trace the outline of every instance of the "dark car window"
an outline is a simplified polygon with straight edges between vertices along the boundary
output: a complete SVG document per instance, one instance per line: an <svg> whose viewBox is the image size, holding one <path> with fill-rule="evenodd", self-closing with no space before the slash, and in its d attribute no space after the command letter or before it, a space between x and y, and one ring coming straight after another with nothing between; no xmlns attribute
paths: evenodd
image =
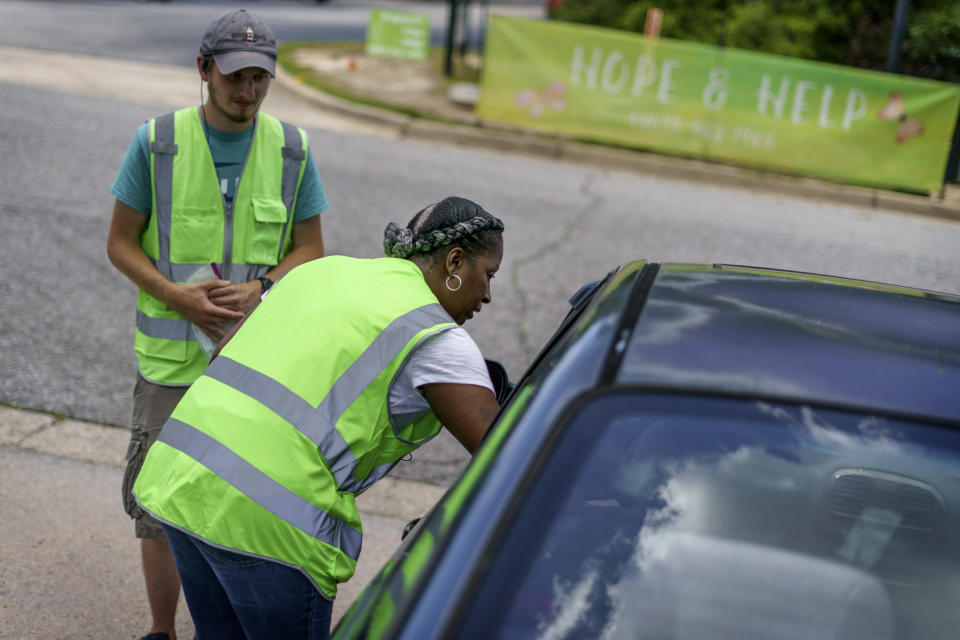
<svg viewBox="0 0 960 640"><path fill-rule="evenodd" d="M746 400L617 392L592 397L576 413L541 467L528 495L517 506L475 594L454 635L471 638L779 638L953 638L960 623L956 594L960 592L960 433L950 428L833 410Z"/></svg>

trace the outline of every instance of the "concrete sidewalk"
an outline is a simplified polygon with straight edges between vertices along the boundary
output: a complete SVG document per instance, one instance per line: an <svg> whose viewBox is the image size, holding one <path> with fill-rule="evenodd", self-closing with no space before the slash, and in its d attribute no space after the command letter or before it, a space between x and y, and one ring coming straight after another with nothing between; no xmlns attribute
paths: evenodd
<svg viewBox="0 0 960 640"><path fill-rule="evenodd" d="M133 525L122 509L120 494L121 475L129 436L127 429L60 418L54 415L0 406L0 625L0 639L139 638L150 620L140 565L139 546L133 535ZM399 545L403 524L426 513L442 496L446 488L423 483L385 478L357 499L364 525L363 551L354 578L342 586L333 609L337 621ZM178 619L178 637L192 638L192 626L182 596Z"/></svg>

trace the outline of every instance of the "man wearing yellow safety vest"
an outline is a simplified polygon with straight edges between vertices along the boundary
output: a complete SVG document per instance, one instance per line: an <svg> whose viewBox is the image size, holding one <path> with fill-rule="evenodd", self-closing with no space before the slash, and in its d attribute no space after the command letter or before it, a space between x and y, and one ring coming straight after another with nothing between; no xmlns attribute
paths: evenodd
<svg viewBox="0 0 960 640"><path fill-rule="evenodd" d="M303 130L259 111L276 70L277 42L270 28L254 16L241 9L227 14L210 24L203 37L197 61L202 91L205 82L209 95L202 104L150 120L138 129L110 191L116 198L107 246L109 258L138 288L134 347L139 371L134 392L133 428L122 489L126 511L135 521L135 535L140 538L144 574L153 622L146 640L173 640L175 615L180 585L170 548L160 524L138 507L130 492L143 459L178 400L207 367L213 347L231 325L243 318L270 286L293 267L324 255L319 214L329 207Z"/></svg>
<svg viewBox="0 0 960 640"><path fill-rule="evenodd" d="M471 453L477 448L499 408L483 356L462 325L491 300L490 283L502 259L502 222L468 199L449 197L423 210L404 228L389 224L384 245L389 257L369 260L332 255L292 269L227 338L226 344L176 407L150 451L133 489L138 503L162 522L170 542L198 638L319 639L327 637L336 585L352 577L361 548L362 529L355 497L387 474L400 459L446 427Z"/></svg>

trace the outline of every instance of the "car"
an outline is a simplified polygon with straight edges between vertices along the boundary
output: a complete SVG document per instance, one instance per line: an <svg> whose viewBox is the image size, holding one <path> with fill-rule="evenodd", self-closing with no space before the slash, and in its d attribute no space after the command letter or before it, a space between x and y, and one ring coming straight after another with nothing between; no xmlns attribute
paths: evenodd
<svg viewBox="0 0 960 640"><path fill-rule="evenodd" d="M952 638L960 624L960 327L960 296L808 273L732 265L669 264L638 261L621 266L577 292L559 328L515 385L499 375L501 412L465 472L406 539L334 628L333 638L459 638L700 638L740 640L755 638Z"/></svg>

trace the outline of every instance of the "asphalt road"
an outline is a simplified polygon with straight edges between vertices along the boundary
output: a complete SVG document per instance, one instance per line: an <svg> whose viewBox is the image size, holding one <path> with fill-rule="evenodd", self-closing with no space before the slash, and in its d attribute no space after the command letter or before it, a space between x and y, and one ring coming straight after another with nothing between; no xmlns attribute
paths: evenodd
<svg viewBox="0 0 960 640"><path fill-rule="evenodd" d="M634 258L668 261L748 264L819 272L960 293L960 222L682 180L673 180L582 164L399 138L325 114L276 85L264 106L267 110L305 126L333 208L322 218L327 252L367 257L379 256L382 230L388 221L406 222L423 205L453 193L474 199L506 221L505 261L493 285L494 302L467 326L487 356L501 360L516 379L565 313L567 298L584 282L599 278L616 265ZM105 241L113 200L107 190L136 126L155 114L200 101L196 78L184 65L121 62L109 57L56 56L17 48L0 50L0 263L4 266L0 287L0 402L126 427L135 367L132 350L135 288L105 259ZM461 471L467 457L449 437L430 444L394 474L446 485ZM152 20L159 6L117 2L41 3L97 13L105 20L121 6L135 21ZM0 2L0 38L16 30L9 8L34 3ZM223 9L216 3L186 3L181 9L195 11L201 24ZM67 23L47 27L23 23L22 30L67 29ZM303 11L291 3L265 3L263 7ZM172 56L178 41L173 38L165 55Z"/></svg>
<svg viewBox="0 0 960 640"><path fill-rule="evenodd" d="M192 67L200 39L207 24L229 10L244 8L265 20L274 31L279 41L361 41L365 39L366 23L371 7L385 7L413 11L430 16L431 44L442 47L449 18L446 1L387 0L383 3L364 0L329 0L320 4L309 0L176 0L145 2L130 0L0 0L0 43L9 46L73 53ZM538 0L496 0L499 10L526 17L540 17L543 13L543 3ZM469 30L469 44L474 47L480 42L486 9L476 1L471 4L466 25Z"/></svg>

